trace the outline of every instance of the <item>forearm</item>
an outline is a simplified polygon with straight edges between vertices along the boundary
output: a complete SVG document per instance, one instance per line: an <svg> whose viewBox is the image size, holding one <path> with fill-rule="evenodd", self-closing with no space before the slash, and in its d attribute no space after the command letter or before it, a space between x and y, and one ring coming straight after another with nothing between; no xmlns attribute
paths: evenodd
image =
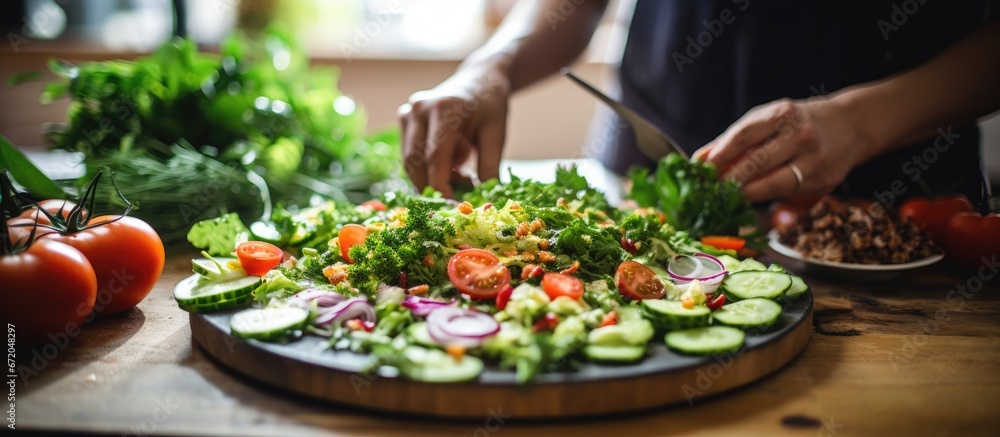
<svg viewBox="0 0 1000 437"><path fill-rule="evenodd" d="M994 21L970 35L920 67L882 81L848 88L836 93L831 99L832 103L844 105L852 115L867 141L871 156L864 157L869 159L876 155L934 135L937 129L951 125L971 121L1000 107L1000 22Z"/></svg>
<svg viewBox="0 0 1000 437"><path fill-rule="evenodd" d="M474 51L459 69L487 68L498 72L509 78L512 92L523 88L554 73L577 58L586 47L608 4L608 0L585 0L579 4L566 0L519 1L497 31L486 44Z"/></svg>

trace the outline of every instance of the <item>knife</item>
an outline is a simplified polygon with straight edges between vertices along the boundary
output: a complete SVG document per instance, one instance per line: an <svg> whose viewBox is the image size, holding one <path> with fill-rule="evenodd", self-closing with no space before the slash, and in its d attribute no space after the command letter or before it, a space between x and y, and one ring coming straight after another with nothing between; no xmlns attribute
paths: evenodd
<svg viewBox="0 0 1000 437"><path fill-rule="evenodd" d="M646 119L622 104L612 99L575 75L568 68L563 67L561 71L567 77L606 104L628 123L634 133L638 149L651 160L656 161L671 153L678 153L686 159L690 158L689 154L682 148L675 141Z"/></svg>

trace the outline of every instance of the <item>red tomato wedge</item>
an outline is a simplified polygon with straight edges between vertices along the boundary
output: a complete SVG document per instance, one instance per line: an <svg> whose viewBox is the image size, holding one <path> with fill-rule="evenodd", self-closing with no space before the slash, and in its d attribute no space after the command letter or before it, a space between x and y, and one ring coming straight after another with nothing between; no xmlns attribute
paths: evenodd
<svg viewBox="0 0 1000 437"><path fill-rule="evenodd" d="M498 293L496 297L496 305L498 310L504 310L511 297L513 290L510 286L508 286Z"/></svg>
<svg viewBox="0 0 1000 437"><path fill-rule="evenodd" d="M560 296L566 296L576 300L583 298L584 288L584 283L578 278L571 275L558 273L546 273L541 282L541 287L552 300Z"/></svg>
<svg viewBox="0 0 1000 437"><path fill-rule="evenodd" d="M620 294L633 300L652 299L657 299L662 298L665 294L665 289L663 283L659 280L651 269L635 261L626 261L619 266L615 275L614 279Z"/></svg>
<svg viewBox="0 0 1000 437"><path fill-rule="evenodd" d="M363 243L368 234L368 231L366 227L358 224L348 224L343 226L338 236L339 245L342 257L350 263L355 262L349 258L349 251L352 246Z"/></svg>
<svg viewBox="0 0 1000 437"><path fill-rule="evenodd" d="M281 249L274 245L269 243L258 241L247 241L237 246L236 253L242 267L248 275L257 276L262 276L282 262L283 258L283 253Z"/></svg>
<svg viewBox="0 0 1000 437"><path fill-rule="evenodd" d="M447 271L451 281L459 291L476 299L493 299L503 290L508 287L512 277L507 267L501 264L498 258L490 252L480 249L466 249L458 252L449 260Z"/></svg>
<svg viewBox="0 0 1000 437"><path fill-rule="evenodd" d="M746 243L744 239L732 236L703 236L700 241L705 245L711 246L719 249L728 250L733 250L737 251L745 247Z"/></svg>

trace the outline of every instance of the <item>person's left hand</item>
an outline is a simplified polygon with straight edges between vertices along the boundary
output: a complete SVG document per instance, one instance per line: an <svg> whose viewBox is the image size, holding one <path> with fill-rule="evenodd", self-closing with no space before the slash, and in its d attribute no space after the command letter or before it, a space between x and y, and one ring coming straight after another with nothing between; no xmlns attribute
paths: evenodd
<svg viewBox="0 0 1000 437"><path fill-rule="evenodd" d="M748 200L756 202L791 196L816 196L829 193L842 182L853 168L871 157L871 147L850 118L850 113L834 99L815 98L806 100L781 99L751 109L717 138L697 151L694 156L716 164L723 178L732 178L741 183Z"/></svg>

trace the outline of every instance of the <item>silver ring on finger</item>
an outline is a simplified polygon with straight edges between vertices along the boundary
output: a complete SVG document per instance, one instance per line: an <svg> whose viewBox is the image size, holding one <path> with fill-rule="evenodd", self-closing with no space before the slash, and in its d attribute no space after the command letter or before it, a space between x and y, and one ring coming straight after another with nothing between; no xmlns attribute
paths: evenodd
<svg viewBox="0 0 1000 437"><path fill-rule="evenodd" d="M786 165L792 172L794 176L796 181L795 190L797 191L801 186L803 182L804 178L803 174L801 170L797 165L792 162L787 162Z"/></svg>

